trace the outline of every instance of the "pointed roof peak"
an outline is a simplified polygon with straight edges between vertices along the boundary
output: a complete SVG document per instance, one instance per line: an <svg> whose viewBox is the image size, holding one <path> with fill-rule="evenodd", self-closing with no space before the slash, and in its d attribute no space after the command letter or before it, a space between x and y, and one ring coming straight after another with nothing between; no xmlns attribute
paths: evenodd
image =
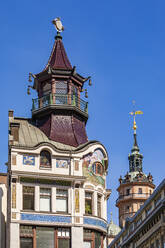
<svg viewBox="0 0 165 248"><path fill-rule="evenodd" d="M55 42L49 59L47 64L45 68L46 70L50 67L49 66L53 69L71 70L72 70L72 66L67 56L62 40L62 37L58 32L55 38Z"/></svg>

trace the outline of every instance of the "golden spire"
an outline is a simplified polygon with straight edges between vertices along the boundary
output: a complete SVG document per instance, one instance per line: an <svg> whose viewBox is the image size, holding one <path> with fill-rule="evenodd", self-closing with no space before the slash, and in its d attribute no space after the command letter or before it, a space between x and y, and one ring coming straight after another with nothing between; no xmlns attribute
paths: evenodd
<svg viewBox="0 0 165 248"><path fill-rule="evenodd" d="M133 101L133 111L131 112L130 113L131 116L133 116L133 126L134 134L136 134L137 125L136 124L136 118L135 120L136 115L144 114L143 113L143 112L139 110L135 111L135 101Z"/></svg>

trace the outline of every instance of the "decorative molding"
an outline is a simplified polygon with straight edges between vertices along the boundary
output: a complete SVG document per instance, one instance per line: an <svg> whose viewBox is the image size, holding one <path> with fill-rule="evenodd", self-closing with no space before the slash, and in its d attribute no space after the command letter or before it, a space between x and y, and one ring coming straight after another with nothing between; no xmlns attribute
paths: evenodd
<svg viewBox="0 0 165 248"><path fill-rule="evenodd" d="M71 186L71 182L70 181L54 180L45 179L39 178L31 178L21 177L20 180L21 183L27 183L42 184L50 185L63 186Z"/></svg>
<svg viewBox="0 0 165 248"><path fill-rule="evenodd" d="M80 210L79 197L79 189L75 189L75 211L77 214Z"/></svg>
<svg viewBox="0 0 165 248"><path fill-rule="evenodd" d="M74 162L74 167L75 171L79 171L79 161L77 160L75 161Z"/></svg>
<svg viewBox="0 0 165 248"><path fill-rule="evenodd" d="M23 155L23 164L26 165L30 165L35 166L35 157L31 155Z"/></svg>
<svg viewBox="0 0 165 248"><path fill-rule="evenodd" d="M68 169L66 168L68 168L70 163L69 159L56 159L56 168Z"/></svg>
<svg viewBox="0 0 165 248"><path fill-rule="evenodd" d="M94 218L84 217L84 224L97 226L102 228L106 230L107 230L107 223L102 220L101 220Z"/></svg>
<svg viewBox="0 0 165 248"><path fill-rule="evenodd" d="M12 208L16 208L16 183L12 183Z"/></svg>
<svg viewBox="0 0 165 248"><path fill-rule="evenodd" d="M12 219L16 219L16 213L14 212L12 212Z"/></svg>
<svg viewBox="0 0 165 248"><path fill-rule="evenodd" d="M49 215L33 214L22 213L21 216L21 220L32 221L46 222L50 222L50 223L54 222L61 223L71 223L71 217L69 216L63 216Z"/></svg>
<svg viewBox="0 0 165 248"><path fill-rule="evenodd" d="M17 163L16 162L16 158L17 156L16 155L12 155L12 164L14 167Z"/></svg>

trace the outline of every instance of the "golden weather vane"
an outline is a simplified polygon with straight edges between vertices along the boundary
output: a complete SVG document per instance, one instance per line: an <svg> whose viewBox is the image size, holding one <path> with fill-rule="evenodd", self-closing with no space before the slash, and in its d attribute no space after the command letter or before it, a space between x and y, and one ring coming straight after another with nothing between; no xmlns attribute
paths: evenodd
<svg viewBox="0 0 165 248"><path fill-rule="evenodd" d="M133 101L133 111L131 112L130 113L131 116L133 116L133 129L135 134L136 132L137 127L136 122L136 118L135 120L136 115L140 115L144 113L143 112L139 110L135 111L135 101Z"/></svg>

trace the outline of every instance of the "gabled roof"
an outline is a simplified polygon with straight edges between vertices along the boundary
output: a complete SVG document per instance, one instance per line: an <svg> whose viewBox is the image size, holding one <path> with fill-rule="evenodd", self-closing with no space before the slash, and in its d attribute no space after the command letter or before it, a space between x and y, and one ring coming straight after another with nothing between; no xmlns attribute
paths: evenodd
<svg viewBox="0 0 165 248"><path fill-rule="evenodd" d="M72 66L68 58L62 41L62 37L59 35L58 34L55 38L55 42L49 59L47 64L45 68L45 70L48 69L49 65L52 69L59 69L68 70L72 70Z"/></svg>

